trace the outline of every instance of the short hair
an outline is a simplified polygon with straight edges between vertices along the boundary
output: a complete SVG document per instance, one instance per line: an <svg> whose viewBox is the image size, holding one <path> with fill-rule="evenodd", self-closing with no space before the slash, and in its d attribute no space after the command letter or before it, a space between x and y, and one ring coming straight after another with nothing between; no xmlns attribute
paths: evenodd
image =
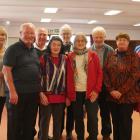
<svg viewBox="0 0 140 140"><path fill-rule="evenodd" d="M74 46L75 48L75 44L79 37L82 37L84 39L85 43L87 43L87 39L85 34L82 32L80 32L76 34L74 41Z"/></svg>
<svg viewBox="0 0 140 140"><path fill-rule="evenodd" d="M106 37L106 33L105 29L101 26L96 26L98 27L93 28L92 32L92 36L93 36L98 33L104 34L102 35L105 37Z"/></svg>
<svg viewBox="0 0 140 140"><path fill-rule="evenodd" d="M72 36L72 29L70 25L66 24L64 24L60 29L60 35L62 35L64 31L65 33L66 31L70 33Z"/></svg>
<svg viewBox="0 0 140 140"><path fill-rule="evenodd" d="M130 40L130 36L126 33L119 33L116 37L116 41L121 38L123 38L127 39L128 43Z"/></svg>
<svg viewBox="0 0 140 140"><path fill-rule="evenodd" d="M40 30L44 30L48 36L48 29L47 29L43 27L38 27L37 29L36 27L36 32L37 34Z"/></svg>
<svg viewBox="0 0 140 140"><path fill-rule="evenodd" d="M62 39L58 36L52 36L52 38L51 38L47 47L47 53L50 54L51 54L51 43L54 41L59 41L61 44L61 49L59 54L63 54L63 44Z"/></svg>
<svg viewBox="0 0 140 140"><path fill-rule="evenodd" d="M35 25L32 23L24 23L20 25L20 32L22 32L25 27L30 27L34 29L35 31Z"/></svg>
<svg viewBox="0 0 140 140"><path fill-rule="evenodd" d="M0 26L0 33L4 34L6 38L6 42L8 38L8 35L6 29L2 26Z"/></svg>

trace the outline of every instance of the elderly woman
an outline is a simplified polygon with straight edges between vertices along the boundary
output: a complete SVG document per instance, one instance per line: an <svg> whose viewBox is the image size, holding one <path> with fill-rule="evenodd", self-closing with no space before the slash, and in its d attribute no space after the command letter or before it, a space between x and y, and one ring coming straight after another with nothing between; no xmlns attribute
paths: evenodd
<svg viewBox="0 0 140 140"><path fill-rule="evenodd" d="M3 56L5 51L5 47L7 39L7 33L4 27L0 26L0 124L1 122L1 118L4 105L6 99L5 94L4 78L2 71L3 61Z"/></svg>
<svg viewBox="0 0 140 140"><path fill-rule="evenodd" d="M41 65L42 79L42 91L40 95L41 103L43 104L40 106L40 110L39 133L39 140L48 140L48 131L50 122L50 118L52 114L53 120L53 140L60 140L61 135L61 131L62 117L65 103L66 99L66 59L65 55L62 54L62 49L63 44L61 39L59 37L55 36L53 36L50 41L47 50L48 48L48 54L46 54L40 58Z"/></svg>
<svg viewBox="0 0 140 140"><path fill-rule="evenodd" d="M72 105L73 105L74 110L75 128L78 140L84 140L84 130L85 130L83 118L84 117L83 106L84 105L85 105L87 113L87 128L89 135L87 139L90 140L97 140L98 130L98 121L97 116L98 108L97 97L98 99L98 94L101 90L102 82L102 71L100 65L99 59L96 53L90 50L87 50L86 46L87 42L86 36L82 33L78 33L75 38L73 52L72 52L68 54L67 71L67 93Z"/></svg>
<svg viewBox="0 0 140 140"><path fill-rule="evenodd" d="M139 90L137 82L140 77L139 63L139 59L133 51L132 53L129 49L129 43L130 39L129 35L124 33L121 33L116 36L116 41L117 47L116 51L109 54L106 61L104 69L104 80L106 85L109 92L110 93L108 98L110 102L111 113L112 117L113 125L113 134L114 140L131 140L132 128L132 121L131 117L133 112L134 106L134 104L140 101L140 90Z"/></svg>
<svg viewBox="0 0 140 140"><path fill-rule="evenodd" d="M72 29L68 24L64 24L60 29L60 34L62 38L63 42L63 52L65 55L69 55L67 54L72 50L73 46L73 45L70 39L71 39L72 33ZM74 128L74 122L73 109L71 104L68 108L67 106L66 122L66 140L71 140L72 138L72 131ZM62 121L62 128L61 133L63 132L65 119L64 120L65 116L65 109L64 111Z"/></svg>

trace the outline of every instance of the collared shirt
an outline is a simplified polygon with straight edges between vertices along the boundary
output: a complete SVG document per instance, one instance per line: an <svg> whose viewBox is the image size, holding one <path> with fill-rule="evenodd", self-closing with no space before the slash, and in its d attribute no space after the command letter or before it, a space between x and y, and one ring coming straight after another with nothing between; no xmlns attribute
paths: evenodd
<svg viewBox="0 0 140 140"><path fill-rule="evenodd" d="M7 66L12 67L12 74L15 87L17 91L17 92L24 93L35 92L39 92L40 90L40 65L39 61L38 56L33 46L31 48L27 48L24 43L21 40L19 41L7 48L6 52L5 53L3 61L3 65Z"/></svg>
<svg viewBox="0 0 140 140"><path fill-rule="evenodd" d="M104 60L103 56L104 58L104 53L105 49L104 46L100 48L98 48L94 45L96 44L93 45L94 49L98 55L100 62L100 64L103 68L103 58Z"/></svg>
<svg viewBox="0 0 140 140"><path fill-rule="evenodd" d="M46 52L47 50L45 45L43 48L39 48L37 44L35 42L33 45L36 50L39 57L40 59L40 56L44 55Z"/></svg>

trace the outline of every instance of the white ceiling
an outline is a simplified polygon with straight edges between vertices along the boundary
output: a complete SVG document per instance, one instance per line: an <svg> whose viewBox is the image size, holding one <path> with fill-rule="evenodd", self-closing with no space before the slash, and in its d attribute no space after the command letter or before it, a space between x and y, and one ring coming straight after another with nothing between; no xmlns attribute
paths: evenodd
<svg viewBox="0 0 140 140"><path fill-rule="evenodd" d="M134 2L130 0L0 0L0 24L5 24L5 21L8 20L11 22L11 26L18 25L24 22L32 22L39 26L50 26L48 27L57 26L57 24L60 28L60 26L65 23L69 24L75 27L86 27L88 28L92 26L93 28L93 25L89 25L87 23L88 21L93 20L97 20L97 23L93 24L95 25L100 25L105 26L111 28L117 27L135 29L140 29L140 27L133 27L134 24L140 23L140 3ZM45 7L57 7L59 11L55 14L47 14L43 12ZM118 15L114 16L105 16L104 13L105 12L109 10L122 10L123 12ZM50 18L52 19L51 23L40 23L41 18Z"/></svg>

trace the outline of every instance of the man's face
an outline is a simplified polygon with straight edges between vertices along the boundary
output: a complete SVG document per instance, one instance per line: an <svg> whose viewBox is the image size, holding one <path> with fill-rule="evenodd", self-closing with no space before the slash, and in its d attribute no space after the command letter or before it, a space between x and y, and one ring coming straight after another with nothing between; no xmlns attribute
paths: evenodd
<svg viewBox="0 0 140 140"><path fill-rule="evenodd" d="M97 47L101 47L104 43L105 38L104 34L99 32L100 33L97 33L93 35L92 36L94 43L96 46Z"/></svg>
<svg viewBox="0 0 140 140"><path fill-rule="evenodd" d="M23 27L22 31L20 33L20 38L27 46L27 47L32 45L35 40L35 29L33 27L27 26L25 27Z"/></svg>
<svg viewBox="0 0 140 140"><path fill-rule="evenodd" d="M39 29L36 34L36 42L39 48L40 47L44 47L47 41L47 31L46 30L42 28L43 29Z"/></svg>
<svg viewBox="0 0 140 140"><path fill-rule="evenodd" d="M70 31L63 31L62 36L64 44L65 43L71 42L70 41L71 35Z"/></svg>

